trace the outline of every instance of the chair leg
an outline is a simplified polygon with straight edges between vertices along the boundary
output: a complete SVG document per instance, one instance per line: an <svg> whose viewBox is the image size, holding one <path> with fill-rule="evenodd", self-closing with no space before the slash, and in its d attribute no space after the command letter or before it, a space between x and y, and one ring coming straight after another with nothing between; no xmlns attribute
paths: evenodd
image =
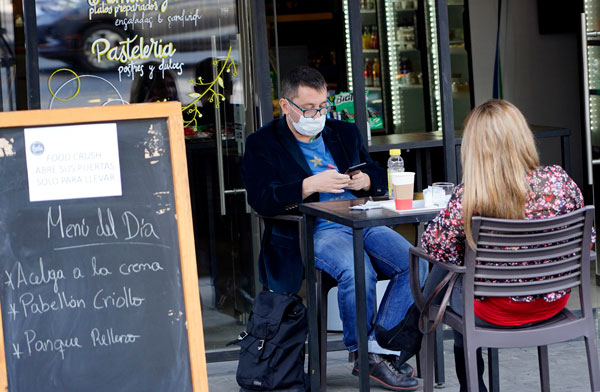
<svg viewBox="0 0 600 392"><path fill-rule="evenodd" d="M421 354L422 350L420 352L415 355L416 367L416 377L419 378L423 378L421 362L421 358L422 358Z"/></svg>
<svg viewBox="0 0 600 392"><path fill-rule="evenodd" d="M423 374L423 392L433 392L434 364L434 351L435 337L433 332L423 336L422 348L421 349L420 356L422 359L421 369ZM428 325L431 323L427 323L424 325Z"/></svg>
<svg viewBox="0 0 600 392"><path fill-rule="evenodd" d="M498 348L488 348L488 368L489 392L500 392L499 379L499 367Z"/></svg>
<svg viewBox="0 0 600 392"><path fill-rule="evenodd" d="M327 364L327 306L328 294L323 284L323 271L317 271L317 288L316 288L319 298L317 306L318 310L318 336L320 367L320 377L321 391L326 392L327 386L327 378L326 374Z"/></svg>
<svg viewBox="0 0 600 392"><path fill-rule="evenodd" d="M598 354L595 336L594 334L595 330L592 324L592 336L584 336L586 351L588 362L588 368L590 376L590 380L591 390L595 392L600 391L600 368L598 358Z"/></svg>
<svg viewBox="0 0 600 392"><path fill-rule="evenodd" d="M537 346L538 353L539 371L540 375L541 391L544 392L549 392L550 390L549 364L548 359L548 345Z"/></svg>
<svg viewBox="0 0 600 392"><path fill-rule="evenodd" d="M478 372L477 361L477 347L468 344L467 339L463 339L464 345L465 368L466 372L467 387L469 392L478 392L479 390Z"/></svg>
<svg viewBox="0 0 600 392"><path fill-rule="evenodd" d="M444 356L443 335L443 325L440 324L434 333L435 339L434 363L435 371L435 381L436 387L441 387L445 382Z"/></svg>

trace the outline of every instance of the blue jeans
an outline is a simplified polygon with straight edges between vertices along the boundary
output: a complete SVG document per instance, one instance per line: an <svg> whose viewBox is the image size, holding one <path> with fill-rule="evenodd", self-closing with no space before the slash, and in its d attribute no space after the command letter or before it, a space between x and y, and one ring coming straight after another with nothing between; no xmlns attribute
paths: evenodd
<svg viewBox="0 0 600 392"><path fill-rule="evenodd" d="M392 353L376 345L374 334L374 325L378 324L387 330L393 328L403 319L406 312L413 302L409 279L409 263L408 250L412 245L402 236L388 227L379 226L367 228L363 230L367 310L367 320L369 344L369 352L382 353ZM355 351L357 347L355 285L352 228L335 224L316 231L314 235L315 267L331 275L338 283L338 304L343 327L343 340L349 351ZM376 304L375 288L377 280L377 272L390 279L386 292L382 300L374 323L373 323ZM427 263L421 260L420 267L421 285L427 274Z"/></svg>

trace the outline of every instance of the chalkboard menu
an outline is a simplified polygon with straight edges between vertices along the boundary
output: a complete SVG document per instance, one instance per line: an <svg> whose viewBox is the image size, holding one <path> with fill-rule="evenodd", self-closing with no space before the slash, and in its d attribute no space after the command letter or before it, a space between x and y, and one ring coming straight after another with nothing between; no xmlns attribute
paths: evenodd
<svg viewBox="0 0 600 392"><path fill-rule="evenodd" d="M12 391L207 391L199 300L191 224L180 104L163 103L113 107L21 112L0 114L0 288L5 367L1 372L0 386Z"/></svg>

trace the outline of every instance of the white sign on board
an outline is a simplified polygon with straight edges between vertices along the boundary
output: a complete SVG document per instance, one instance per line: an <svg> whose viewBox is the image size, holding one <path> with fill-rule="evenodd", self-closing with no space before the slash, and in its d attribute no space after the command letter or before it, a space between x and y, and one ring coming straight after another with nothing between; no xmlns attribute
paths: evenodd
<svg viewBox="0 0 600 392"><path fill-rule="evenodd" d="M28 128L24 129L27 168L29 187L30 202L98 197L121 196L122 192L116 123L106 123L104 124L93 124Z"/></svg>

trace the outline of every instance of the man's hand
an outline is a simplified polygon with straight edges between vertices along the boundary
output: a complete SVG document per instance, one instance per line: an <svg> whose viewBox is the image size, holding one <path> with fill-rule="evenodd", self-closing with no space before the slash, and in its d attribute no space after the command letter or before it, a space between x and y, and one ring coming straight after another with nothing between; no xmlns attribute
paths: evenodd
<svg viewBox="0 0 600 392"><path fill-rule="evenodd" d="M347 185L345 189L352 190L363 190L367 191L371 188L371 183L369 175L359 170L355 172L350 173L350 180Z"/></svg>
<svg viewBox="0 0 600 392"><path fill-rule="evenodd" d="M302 195L304 199L312 194L317 192L322 193L343 193L345 188L351 183L350 176L345 174L340 173L332 169L330 170L326 170L315 175L305 178L302 185ZM370 186L370 179L369 184Z"/></svg>

